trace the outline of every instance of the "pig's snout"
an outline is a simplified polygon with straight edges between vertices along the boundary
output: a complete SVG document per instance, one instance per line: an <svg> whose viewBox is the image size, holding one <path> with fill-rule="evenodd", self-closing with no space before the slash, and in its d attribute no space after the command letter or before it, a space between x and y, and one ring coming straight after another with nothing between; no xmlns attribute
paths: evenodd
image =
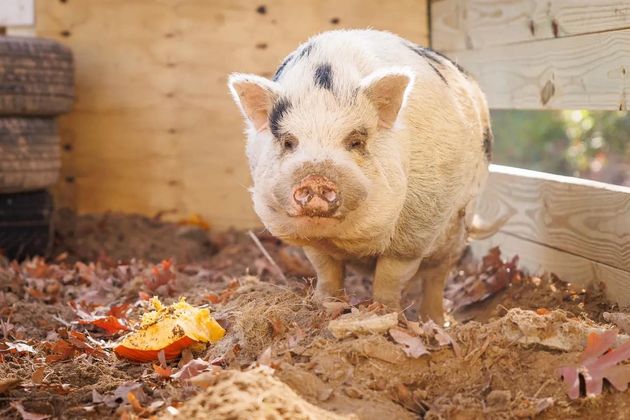
<svg viewBox="0 0 630 420"><path fill-rule="evenodd" d="M299 210L299 214L305 216L328 217L333 215L340 205L340 196L337 185L329 179L320 175L309 175L297 184L293 190L293 199L296 205Z"/></svg>

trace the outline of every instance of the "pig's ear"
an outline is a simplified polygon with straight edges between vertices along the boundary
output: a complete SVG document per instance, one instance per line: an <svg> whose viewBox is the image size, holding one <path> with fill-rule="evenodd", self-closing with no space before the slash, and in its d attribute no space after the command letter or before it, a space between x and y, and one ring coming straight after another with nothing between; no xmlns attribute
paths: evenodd
<svg viewBox="0 0 630 420"><path fill-rule="evenodd" d="M379 70L364 78L361 82L361 89L376 108L379 116L379 126L386 128L391 128L394 124L401 109L404 104L414 82L414 74L410 69L402 68L393 68L391 69Z"/></svg>
<svg viewBox="0 0 630 420"><path fill-rule="evenodd" d="M269 115L273 105L280 92L280 86L273 82L265 78L255 75L234 73L230 75L228 85L234 99L243 114L252 124L257 131L262 131L268 127Z"/></svg>

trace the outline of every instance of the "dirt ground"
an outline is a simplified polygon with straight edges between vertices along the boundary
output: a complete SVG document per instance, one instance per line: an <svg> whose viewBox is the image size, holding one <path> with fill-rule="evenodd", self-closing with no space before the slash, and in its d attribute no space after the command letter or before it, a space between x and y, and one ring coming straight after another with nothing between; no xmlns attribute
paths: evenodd
<svg viewBox="0 0 630 420"><path fill-rule="evenodd" d="M348 299L319 302L312 297L313 271L300 250L283 244L264 232L255 232L260 245L246 232L212 232L199 221L171 224L143 217L112 214L82 217L62 212L53 254L49 259L35 258L19 263L0 258L0 418L171 418L400 419L554 418L625 419L630 411L629 391L619 392L606 383L601 395L571 400L557 369L577 364L590 332L614 328L605 320L620 310L607 303L600 289L574 290L555 276L531 277L518 270L518 261L493 249L479 261L469 254L463 257L447 285L449 324L443 329L431 323L414 322L369 300L369 279L356 273L348 273ZM115 357L111 347L124 334L112 334L96 326L80 322L82 314L117 316L133 327L149 306L148 298L155 295L168 304L184 296L191 305L208 307L227 332L223 340L202 350L185 350L181 358L159 365L135 363ZM167 275L159 275L167 258L174 262Z"/></svg>

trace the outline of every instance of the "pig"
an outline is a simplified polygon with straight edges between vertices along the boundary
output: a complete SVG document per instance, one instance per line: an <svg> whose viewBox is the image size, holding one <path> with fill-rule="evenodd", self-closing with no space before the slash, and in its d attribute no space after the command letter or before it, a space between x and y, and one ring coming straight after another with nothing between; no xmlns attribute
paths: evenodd
<svg viewBox="0 0 630 420"><path fill-rule="evenodd" d="M271 80L257 75L236 73L230 75L228 86L246 121L246 150L253 182L251 192L255 211L269 232L285 241L302 247L317 273L316 294L321 297L338 295L344 291L345 266L355 266L373 271L373 299L395 310L401 310L401 295L411 284L422 285L417 309L422 318L443 322L443 296L444 282L470 236L488 235L487 228L473 222L476 199L487 177L493 139L486 100L478 85L465 70L442 54L419 46L392 33L374 30L337 30L322 33L311 38L286 57Z"/></svg>

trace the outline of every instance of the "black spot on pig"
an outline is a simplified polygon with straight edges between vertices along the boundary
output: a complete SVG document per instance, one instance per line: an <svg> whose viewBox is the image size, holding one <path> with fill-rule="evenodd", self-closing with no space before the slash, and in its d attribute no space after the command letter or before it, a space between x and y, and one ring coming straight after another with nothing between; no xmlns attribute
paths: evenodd
<svg viewBox="0 0 630 420"><path fill-rule="evenodd" d="M340 19L338 17L334 17L330 19L330 23L334 25L336 25L340 23Z"/></svg>
<svg viewBox="0 0 630 420"><path fill-rule="evenodd" d="M273 81L277 81L280 77L282 73L293 57L293 54L288 55L278 68L275 73L272 79Z"/></svg>
<svg viewBox="0 0 630 420"><path fill-rule="evenodd" d="M448 85L447 79L445 77L440 71L436 65L441 66L442 62L434 56L427 54L426 50L419 46L410 43L406 46L427 61L427 63L443 81L444 83Z"/></svg>
<svg viewBox="0 0 630 420"><path fill-rule="evenodd" d="M489 127L486 127L483 133L483 144L484 152L489 163L491 161L492 155L493 134Z"/></svg>
<svg viewBox="0 0 630 420"><path fill-rule="evenodd" d="M436 51L429 48L425 48L411 43L406 43L406 46L416 53L422 57L438 65L443 65L447 62L453 65L459 71L467 77L469 76L469 73L461 66L448 57Z"/></svg>
<svg viewBox="0 0 630 420"><path fill-rule="evenodd" d="M272 133L276 138L279 138L281 134L280 131L280 124L282 120L286 115L291 106L290 102L285 98L280 98L274 105L271 111L269 119L269 126Z"/></svg>
<svg viewBox="0 0 630 420"><path fill-rule="evenodd" d="M324 63L326 64L321 64L316 67L314 75L314 79L315 85L321 88L328 90L332 90L333 83L332 80L332 69L330 63Z"/></svg>
<svg viewBox="0 0 630 420"><path fill-rule="evenodd" d="M445 77L435 65L429 62L429 65L442 80L447 86L448 84L448 82L446 78Z"/></svg>
<svg viewBox="0 0 630 420"><path fill-rule="evenodd" d="M265 15L267 13L267 9L265 5L260 5L256 10L257 13L263 15Z"/></svg>
<svg viewBox="0 0 630 420"><path fill-rule="evenodd" d="M425 48L426 51L430 54L441 57L443 59L449 62L454 66L463 74L468 77L470 76L469 72L460 65L453 60L447 56L441 53L436 51L429 48Z"/></svg>
<svg viewBox="0 0 630 420"><path fill-rule="evenodd" d="M309 43L299 52L298 59L301 59L309 56L314 46L313 44Z"/></svg>

